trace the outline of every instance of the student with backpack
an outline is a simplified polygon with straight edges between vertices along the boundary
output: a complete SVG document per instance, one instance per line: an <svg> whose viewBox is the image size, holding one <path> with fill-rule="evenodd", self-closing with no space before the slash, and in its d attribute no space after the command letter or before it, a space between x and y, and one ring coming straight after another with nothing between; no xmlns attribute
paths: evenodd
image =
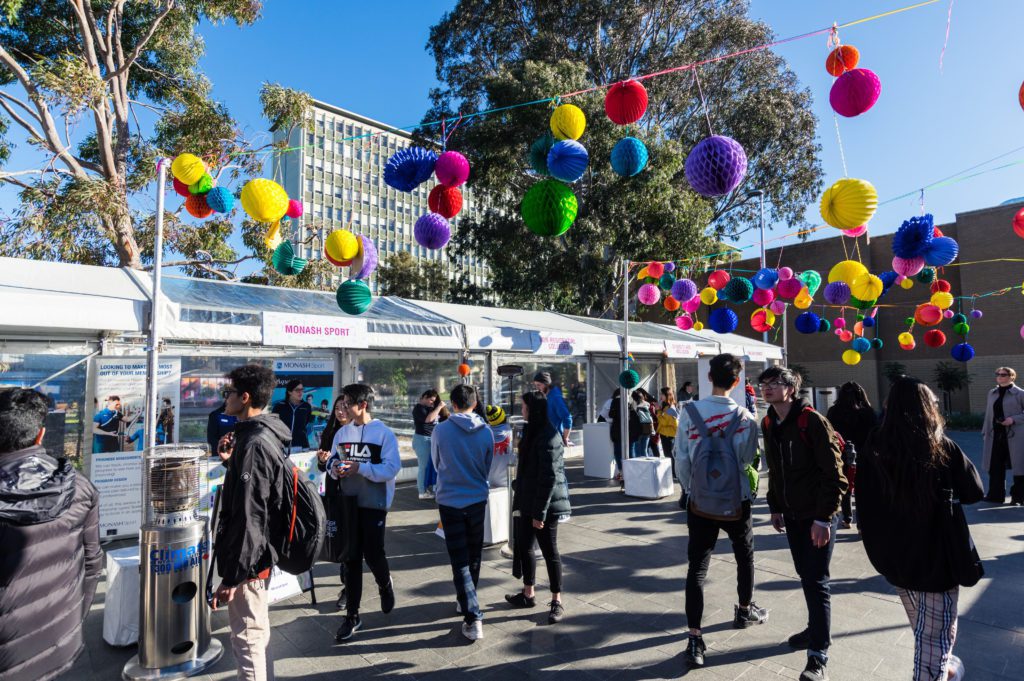
<svg viewBox="0 0 1024 681"><path fill-rule="evenodd" d="M704 667L706 650L701 628L704 605L703 586L720 530L724 530L731 540L737 565L737 583L738 603L734 608L734 628L745 628L768 621L768 611L757 606L752 600L754 567L753 555L752 492L744 469L754 463L758 445L757 421L753 416L728 395L739 383L743 362L727 352L710 359L708 377L712 384L712 396L684 403L675 440L675 461L678 478L688 498L688 570L686 580L686 613L689 631L686 659L690 667Z"/></svg>
<svg viewBox="0 0 1024 681"><path fill-rule="evenodd" d="M803 681L827 681L828 652L830 644L830 599L829 568L838 524L840 504L848 484L843 472L842 444L828 420L797 396L801 382L800 376L787 368L776 366L765 370L758 378L762 395L770 407L762 423L769 474L768 502L773 527L779 532L785 532L796 570L800 577L808 609L808 628L788 638L791 647L807 649L807 664L799 679Z"/></svg>
<svg viewBox="0 0 1024 681"><path fill-rule="evenodd" d="M342 389L343 403L349 422L336 433L327 467L330 477L340 480L340 491L352 516L347 522L346 530L350 533L345 565L347 600L347 614L335 637L337 642L348 640L362 626L359 614L363 582L363 559L369 567L378 585L382 613L389 614L396 604L393 584L385 552L385 530L387 513L393 501L396 477L402 468L397 440L392 430L371 415L373 389L366 384L349 384Z"/></svg>

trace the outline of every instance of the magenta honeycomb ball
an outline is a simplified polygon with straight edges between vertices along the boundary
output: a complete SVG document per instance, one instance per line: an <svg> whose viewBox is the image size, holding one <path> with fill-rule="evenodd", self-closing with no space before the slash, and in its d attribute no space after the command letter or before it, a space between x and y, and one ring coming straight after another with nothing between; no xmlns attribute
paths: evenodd
<svg viewBox="0 0 1024 681"><path fill-rule="evenodd" d="M450 187L459 187L467 181L470 173L470 166L468 160L461 153L454 151L446 151L437 158L434 169L435 174L440 184Z"/></svg>
<svg viewBox="0 0 1024 681"><path fill-rule="evenodd" d="M789 278L791 279L781 280L777 285L776 293L779 298L795 298L800 292L804 285L803 281L797 278Z"/></svg>
<svg viewBox="0 0 1024 681"><path fill-rule="evenodd" d="M651 284L644 284L639 288L637 296L639 301L640 302L645 305L652 305L658 302L660 298L660 291L657 285Z"/></svg>
<svg viewBox="0 0 1024 681"><path fill-rule="evenodd" d="M864 113L872 108L878 100L881 90L881 84L877 74L867 69L853 69L839 76L833 84L829 96L831 106L837 113L845 117L854 117Z"/></svg>

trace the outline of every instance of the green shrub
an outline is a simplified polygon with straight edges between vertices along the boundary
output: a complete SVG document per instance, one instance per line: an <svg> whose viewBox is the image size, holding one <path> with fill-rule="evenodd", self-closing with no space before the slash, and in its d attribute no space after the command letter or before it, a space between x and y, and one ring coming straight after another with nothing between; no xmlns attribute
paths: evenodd
<svg viewBox="0 0 1024 681"><path fill-rule="evenodd" d="M984 413L957 413L948 416L946 426L949 430L955 430L976 431L981 430L984 420Z"/></svg>

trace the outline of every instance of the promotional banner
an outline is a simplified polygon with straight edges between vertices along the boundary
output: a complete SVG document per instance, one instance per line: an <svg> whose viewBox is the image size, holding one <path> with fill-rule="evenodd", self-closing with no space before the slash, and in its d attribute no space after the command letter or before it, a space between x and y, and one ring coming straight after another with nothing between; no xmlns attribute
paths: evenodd
<svg viewBox="0 0 1024 681"><path fill-rule="evenodd" d="M300 380L303 388L303 399L312 409L312 416L306 424L306 434L311 448L316 449L321 434L326 426L335 397L334 388L334 361L330 359L283 359L274 361L273 367L277 380L271 401L272 405L286 399L286 385L293 380Z"/></svg>
<svg viewBox="0 0 1024 681"><path fill-rule="evenodd" d="M262 315L263 319L263 344L270 346L297 347L357 348L368 348L368 336L366 320L340 317L286 313L264 311Z"/></svg>
<svg viewBox="0 0 1024 681"><path fill-rule="evenodd" d="M144 420L146 389L146 358L103 357L95 360L95 385L93 419L91 426L92 448L90 478L100 494L100 537L124 536L137 532L141 518L141 453L144 443ZM158 370L158 405L157 444L177 442L181 358L162 358Z"/></svg>

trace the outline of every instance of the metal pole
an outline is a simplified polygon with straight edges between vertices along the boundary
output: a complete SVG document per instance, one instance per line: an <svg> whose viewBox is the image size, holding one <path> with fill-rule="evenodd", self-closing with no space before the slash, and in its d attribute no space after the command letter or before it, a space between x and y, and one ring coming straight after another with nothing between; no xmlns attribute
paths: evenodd
<svg viewBox="0 0 1024 681"><path fill-rule="evenodd" d="M629 260L622 260L623 277L622 281L623 315L624 329L620 371L624 372L628 369L629 341ZM621 461L626 459L629 445L628 428L628 405L627 401L630 397L630 391L620 386L619 424ZM620 466L620 475L625 467Z"/></svg>
<svg viewBox="0 0 1024 681"><path fill-rule="evenodd" d="M144 447L149 448L156 445L156 430L159 402L157 391L158 380L160 329L160 312L163 238L164 198L168 160L161 158L157 164L157 181L155 234L153 272L153 282L151 294L149 348L148 346L146 411Z"/></svg>
<svg viewBox="0 0 1024 681"><path fill-rule="evenodd" d="M764 269L766 265L765 236L764 227L765 229L764 218L764 192L760 189L752 193L757 195L759 199L759 206L760 216L759 223L760 245L760 268ZM762 333L762 339L764 343L768 344L768 331Z"/></svg>

